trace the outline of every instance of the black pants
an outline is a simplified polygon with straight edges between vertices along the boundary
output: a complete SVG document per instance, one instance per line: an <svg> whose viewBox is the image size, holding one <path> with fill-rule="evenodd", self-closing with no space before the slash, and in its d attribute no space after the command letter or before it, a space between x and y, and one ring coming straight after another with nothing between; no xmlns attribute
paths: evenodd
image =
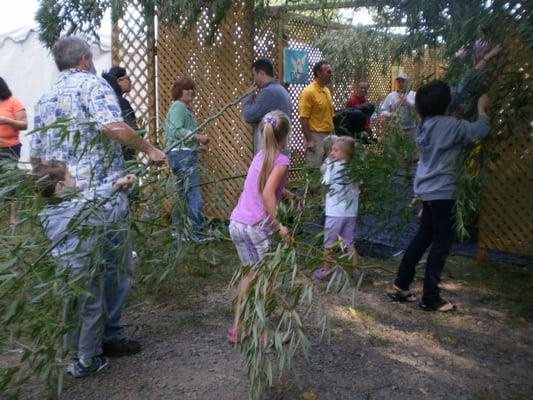
<svg viewBox="0 0 533 400"><path fill-rule="evenodd" d="M445 261L453 241L453 212L454 200L435 200L423 202L423 213L418 231L408 247L401 261L395 282L396 286L403 290L408 290L415 276L415 268L427 248L431 245L426 265L422 301L429 306L439 306L442 301L438 287Z"/></svg>

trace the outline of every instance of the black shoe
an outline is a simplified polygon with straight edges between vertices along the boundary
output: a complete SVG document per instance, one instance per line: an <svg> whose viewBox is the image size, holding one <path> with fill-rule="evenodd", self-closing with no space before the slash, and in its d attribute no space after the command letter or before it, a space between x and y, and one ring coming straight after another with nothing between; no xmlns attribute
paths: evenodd
<svg viewBox="0 0 533 400"><path fill-rule="evenodd" d="M128 339L123 339L117 342L108 342L103 344L103 355L110 357L119 357L132 355L140 352L142 349L140 342L134 340Z"/></svg>

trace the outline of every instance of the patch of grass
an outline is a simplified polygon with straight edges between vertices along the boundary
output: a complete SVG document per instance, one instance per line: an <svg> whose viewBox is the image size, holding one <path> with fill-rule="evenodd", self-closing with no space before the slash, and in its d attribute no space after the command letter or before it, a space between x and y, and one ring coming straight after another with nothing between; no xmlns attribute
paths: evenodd
<svg viewBox="0 0 533 400"><path fill-rule="evenodd" d="M381 315L379 311L372 307L366 304L362 304L354 307L355 308L350 308L350 311L352 315L356 317L365 318L378 319Z"/></svg>
<svg viewBox="0 0 533 400"><path fill-rule="evenodd" d="M458 342L458 338L453 333L449 332L444 332L440 338L442 342L452 346L457 346Z"/></svg>
<svg viewBox="0 0 533 400"><path fill-rule="evenodd" d="M200 314L195 313L190 315L180 318L178 325L185 327L197 328L201 327L205 325L205 318L204 316Z"/></svg>
<svg viewBox="0 0 533 400"><path fill-rule="evenodd" d="M368 333L368 339L373 346L380 347L387 346L391 344L392 344L392 339L391 341L390 334L391 330L388 328L382 328L384 329L375 330Z"/></svg>
<svg viewBox="0 0 533 400"><path fill-rule="evenodd" d="M533 322L533 289L533 265L531 264L522 266L504 263L489 262L481 265L477 264L475 260L461 257L453 257L450 262L446 265L445 270L455 279L465 281L468 285L481 288L487 293L484 297L487 301L496 301L500 300L506 303L505 307L509 314L515 317L523 318L530 322Z"/></svg>
<svg viewBox="0 0 533 400"><path fill-rule="evenodd" d="M233 304L230 303L226 304L222 304L214 306L213 309L209 311L209 314L229 319L233 318L234 314L234 310L232 305Z"/></svg>
<svg viewBox="0 0 533 400"><path fill-rule="evenodd" d="M139 283L138 288L141 292L141 296L145 295L160 303L172 303L177 305L181 308L188 308L198 304L206 298L201 294L208 285L227 285L230 281L235 268L238 264L237 256L231 242L225 241L214 241L209 243L195 244L184 243L183 255L178 259L177 254L174 261L172 257L166 257L168 264L156 267L166 276L161 280L150 270L150 266L144 265L142 257L138 262L139 266L136 270L136 276ZM148 274L153 274L149 279L144 279Z"/></svg>

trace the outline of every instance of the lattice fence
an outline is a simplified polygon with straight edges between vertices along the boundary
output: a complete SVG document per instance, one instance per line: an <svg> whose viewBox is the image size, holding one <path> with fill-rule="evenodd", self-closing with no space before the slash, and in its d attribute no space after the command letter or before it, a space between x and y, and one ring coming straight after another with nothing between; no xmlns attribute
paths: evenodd
<svg viewBox="0 0 533 400"><path fill-rule="evenodd" d="M270 16L255 30L254 51L254 59L261 58L267 58L273 61L279 76L282 72L283 54L283 47L289 47L294 49L305 50L309 52L309 76L312 76L311 66L322 58L320 50L313 46L318 36L326 31L325 27L319 24L313 24L289 17L285 22L276 17ZM291 97L292 109L291 121L292 128L289 140L289 147L291 151L291 163L292 167L303 165L305 158L303 134L298 115L298 101L301 93L307 85L303 84L289 84L285 86Z"/></svg>
<svg viewBox="0 0 533 400"><path fill-rule="evenodd" d="M271 16L267 18L255 29L254 48L254 58L267 58L272 60L279 78L283 70L282 60L284 46L295 49L309 51L309 67L308 76L312 77L312 65L323 58L321 52L315 45L317 39L329 29L345 29L338 26L328 28L319 21L293 14L289 14L286 18ZM372 65L368 70L369 91L368 99L378 107L395 84L394 80L400 70L408 74L415 86L424 76L439 76L442 72L440 59L427 51L422 60L418 62L406 59L401 66L396 65L384 70L383 65ZM298 105L300 94L308 84L288 84L286 87L290 95L292 103L292 130L289 142L291 153L291 163L293 167L303 165L305 160L304 139L298 115ZM332 91L335 109L343 109L353 92L353 82L342 82L334 85ZM373 118L378 115L377 108Z"/></svg>
<svg viewBox="0 0 533 400"><path fill-rule="evenodd" d="M520 254L533 255L533 192L532 188L533 176L533 141L528 135L526 130L515 132L512 139L495 144L492 150L500 156L491 167L491 180L489 185L484 189L482 197L479 225L479 238L480 258L485 259L487 249L500 250Z"/></svg>
<svg viewBox="0 0 533 400"><path fill-rule="evenodd" d="M126 66L133 82L133 89L129 96L138 113L149 125L152 140L156 140L155 120L163 121L171 101L170 90L175 79L186 74L194 78L197 85L197 95L194 105L194 112L199 122L242 93L251 83L250 65L254 58L264 57L272 60L280 77L283 71L282 58L284 47L310 50L310 67L321 58L321 52L313 46L318 36L326 31L326 26L297 17L282 18L271 15L253 29L251 10L247 8L245 1L235 2L232 10L216 35L214 46L206 46L204 42L210 16L204 14L194 29L185 37L175 28L168 28L162 23L159 27L157 65L156 71L154 29L142 19L144 14L137 0L133 0L124 19L113 28L113 64ZM483 192L479 243L483 254L488 248L533 255L532 198L531 184L533 180L532 143L526 125L522 136L512 135L513 139L496 144L493 150L501 156L493 165L492 184ZM200 159L204 169L203 180L207 181L245 173L252 156L252 129L242 121L240 106L234 106L204 131L211 137L210 151ZM371 67L368 77L370 85L369 99L378 105L395 85L394 79L400 71L408 74L416 87L425 77L440 77L444 68L437 55L426 53L420 63L408 60L384 73L381 66ZM209 214L227 217L241 189L242 179L227 181L222 185L211 185L203 193ZM294 166L302 164L304 159L303 137L297 113L298 99L305 85L288 85L293 107L292 119L293 127L290 143ZM351 82L346 82L333 88L335 107L342 108L352 91ZM159 97L156 102L156 81Z"/></svg>
<svg viewBox="0 0 533 400"><path fill-rule="evenodd" d="M409 78L414 91L421 85L431 80L440 78L443 74L445 64L439 52L426 49L423 57L405 58L402 61L401 65L393 65L391 72L391 85L394 89L396 85L395 79L399 72L404 72Z"/></svg>
<svg viewBox="0 0 533 400"><path fill-rule="evenodd" d="M175 27L166 26L162 20L156 28L159 36L155 44L152 21L144 22L145 14L137 0L133 0L125 16L114 28L113 63L125 66L132 78L133 88L129 97L138 114L148 123L151 141L160 141L156 131L156 121L161 124L171 103L171 86L179 76L189 75L196 81L197 95L192 109L199 123L241 93L251 84L250 66L253 59L264 57L272 60L280 76L283 70L282 59L284 46L310 51L309 77L313 64L321 59L321 52L314 45L320 35L326 32L326 26L316 21L290 14L286 17L272 15L266 18L252 30L252 14L245 1L233 3L233 8L215 36L214 45L206 45L204 41L209 26L209 15L204 13L194 28L185 36ZM236 105L205 129L211 140L209 152L200 158L204 171L203 180L211 180L245 173L252 156L252 128L243 122L240 107ZM207 212L224 217L234 205L243 180L234 180L221 185L210 185L203 190ZM300 95L306 85L300 84L286 85L292 100L293 111L291 118L293 127L289 143L291 150L292 166L301 166L304 161L303 135L298 116L298 103ZM374 66L369 73L370 88L369 97L371 101L379 103L391 89L391 71L382 72L382 66ZM343 108L352 92L352 82L336 84L332 91L336 108ZM155 53L157 47L157 63Z"/></svg>
<svg viewBox="0 0 533 400"><path fill-rule="evenodd" d="M126 69L132 83L132 90L126 96L134 108L141 127L146 127L151 135L155 133L156 121L155 70L154 37L154 21L146 19L144 10L138 0L129 0L131 4L126 8L125 15L113 26L112 35L112 58L113 66L122 66Z"/></svg>
<svg viewBox="0 0 533 400"><path fill-rule="evenodd" d="M531 89L533 85L533 67L531 63L533 52L517 35L513 37L513 27L507 30L509 36L504 46L509 52L506 57L513 62L507 62L502 74L496 78L491 87L493 93L489 92L489 97L495 99L503 95L497 88L506 87L506 100L496 119L492 118L493 126L490 141L490 150L494 156L490 166L490 180L483 188L481 199L479 224L478 257L482 261L487 259L489 249L533 256L533 139L531 121L533 107L531 103L525 104L520 112L512 108L511 101L518 91ZM523 83L510 82L504 77L510 72L523 71ZM512 124L505 120L512 118Z"/></svg>
<svg viewBox="0 0 533 400"><path fill-rule="evenodd" d="M234 2L233 7L215 36L214 45L206 45L205 40L209 26L209 15L205 11L196 25L185 37L178 29L160 24L157 44L158 52L158 82L159 120L163 121L171 103L171 86L178 77L189 76L194 79L196 86L196 96L193 106L193 112L199 123L220 109L227 103L241 95L251 84L251 72L253 37L252 32L251 11L244 2ZM219 119L209 125L204 131L210 138L209 151L201 156L202 180L212 180L246 173L252 156L252 128L242 120L240 106L234 106L226 111ZM203 188L204 207L209 214L227 217L229 212L235 204L242 187L242 180L230 180L221 185L210 185Z"/></svg>

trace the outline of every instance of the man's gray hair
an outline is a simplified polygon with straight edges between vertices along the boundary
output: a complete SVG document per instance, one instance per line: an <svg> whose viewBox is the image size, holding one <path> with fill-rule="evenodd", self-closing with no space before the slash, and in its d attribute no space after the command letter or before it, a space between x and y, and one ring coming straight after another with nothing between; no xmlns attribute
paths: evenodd
<svg viewBox="0 0 533 400"><path fill-rule="evenodd" d="M92 53L89 44L84 39L74 36L69 37L65 37L58 40L53 47L52 51L54 56L55 62L60 72L61 71L77 67L84 56L92 58Z"/></svg>

